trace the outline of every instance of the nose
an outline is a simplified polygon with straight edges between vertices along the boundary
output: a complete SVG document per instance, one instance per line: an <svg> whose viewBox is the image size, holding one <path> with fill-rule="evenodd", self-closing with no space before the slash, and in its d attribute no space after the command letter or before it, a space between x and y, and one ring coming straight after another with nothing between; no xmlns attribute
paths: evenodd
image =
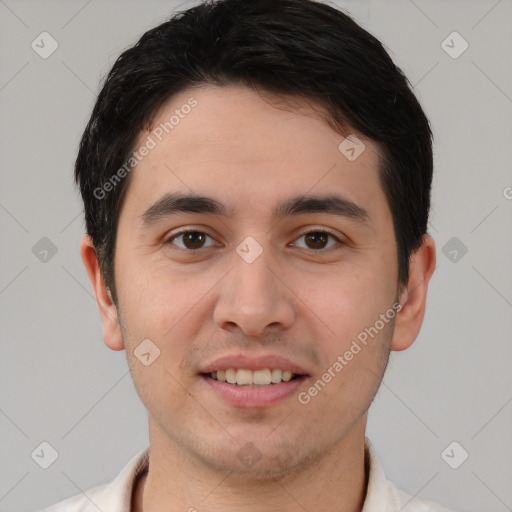
<svg viewBox="0 0 512 512"><path fill-rule="evenodd" d="M234 332L241 330L245 335L258 337L288 329L295 320L297 308L297 298L293 292L289 277L280 265L266 256L271 250L265 250L256 260L249 263L236 253L233 255L234 267L219 284L221 287L214 311L214 321L220 328Z"/></svg>

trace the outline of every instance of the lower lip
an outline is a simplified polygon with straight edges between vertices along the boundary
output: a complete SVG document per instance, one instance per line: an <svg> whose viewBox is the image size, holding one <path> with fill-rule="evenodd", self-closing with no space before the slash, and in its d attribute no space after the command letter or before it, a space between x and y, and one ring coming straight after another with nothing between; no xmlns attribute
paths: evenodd
<svg viewBox="0 0 512 512"><path fill-rule="evenodd" d="M267 407L275 404L296 393L308 377L305 375L295 379L285 382L283 381L277 384L272 384L265 387L254 387L250 388L231 384L213 379L201 374L201 378L216 394L236 407L259 408Z"/></svg>

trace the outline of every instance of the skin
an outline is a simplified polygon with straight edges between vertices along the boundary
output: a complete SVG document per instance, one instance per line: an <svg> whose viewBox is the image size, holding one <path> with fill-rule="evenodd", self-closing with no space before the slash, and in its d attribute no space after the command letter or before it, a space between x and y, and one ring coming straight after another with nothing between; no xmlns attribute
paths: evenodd
<svg viewBox="0 0 512 512"><path fill-rule="evenodd" d="M337 148L345 138L331 129L312 106L297 98L263 95L240 84L220 88L209 85L183 91L169 100L155 118L154 125L165 121L192 96L199 103L135 168L119 217L114 273L119 301L113 305L101 274L92 241L86 234L79 248L100 308L105 344L113 350L125 350L135 387L149 414L150 472L135 484L132 510L175 512L195 508L200 511L322 510L361 511L368 481L364 463L364 439L368 409L380 383L391 350L405 350L416 340L424 316L428 283L435 267L435 243L428 234L410 262L410 278L406 290L397 297L397 255L390 209L378 181L379 148L359 134L366 150L352 163ZM305 368L310 376L299 391L307 390L350 346L353 339L399 299L403 309L305 406L294 395L263 409L235 407L214 394L197 375L201 366L224 353L281 354ZM270 214L278 200L301 194L339 193L369 211L369 224L318 212L276 220ZM165 193L177 191L211 196L226 204L230 217L184 213L164 218L146 229L140 215ZM249 235L264 249L260 257L248 265L234 250ZM149 337L161 353L150 366L144 366L133 354L138 345ZM201 250L182 237L164 245L173 233L189 227L207 234ZM255 444L262 458L249 468L238 459L237 452L248 442ZM330 237L319 250L303 233L331 229L343 244ZM150 132L142 133L138 141L144 141Z"/></svg>

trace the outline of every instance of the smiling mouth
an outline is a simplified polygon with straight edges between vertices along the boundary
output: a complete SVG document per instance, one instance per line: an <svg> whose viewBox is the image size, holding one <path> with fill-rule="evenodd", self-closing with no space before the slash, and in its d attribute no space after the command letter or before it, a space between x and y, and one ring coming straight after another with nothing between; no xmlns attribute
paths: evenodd
<svg viewBox="0 0 512 512"><path fill-rule="evenodd" d="M256 387L267 387L297 379L304 376L302 375L293 373L288 370L283 370L276 368L270 369L270 368L258 370L228 368L224 370L219 370L212 372L201 374L204 376L213 380L227 383L232 385L249 388Z"/></svg>

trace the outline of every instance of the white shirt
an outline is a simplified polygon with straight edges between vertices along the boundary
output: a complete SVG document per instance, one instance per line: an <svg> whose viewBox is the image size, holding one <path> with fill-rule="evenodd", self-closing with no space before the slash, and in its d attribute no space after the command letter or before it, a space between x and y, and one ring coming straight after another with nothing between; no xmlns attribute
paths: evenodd
<svg viewBox="0 0 512 512"><path fill-rule="evenodd" d="M149 460L149 446L136 454L121 471L114 480L109 483L96 486L82 493L73 496L44 509L38 512L99 512L130 512L133 487L138 475L148 468ZM366 497L363 508L361 512L452 512L447 509L431 501L422 500L413 497L398 488L386 478L382 467L370 441L366 436L365 441L365 456L369 469L369 476Z"/></svg>

